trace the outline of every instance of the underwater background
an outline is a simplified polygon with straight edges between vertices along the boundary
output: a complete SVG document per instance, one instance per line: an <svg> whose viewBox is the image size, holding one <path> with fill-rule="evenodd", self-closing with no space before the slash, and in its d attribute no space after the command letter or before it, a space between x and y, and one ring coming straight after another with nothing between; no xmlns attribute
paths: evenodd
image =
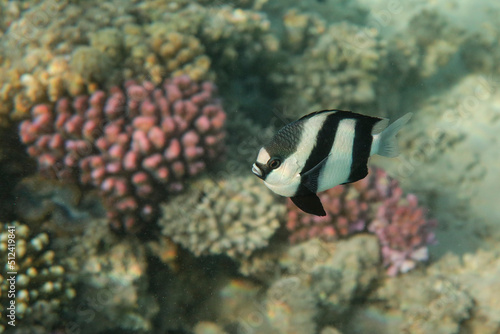
<svg viewBox="0 0 500 334"><path fill-rule="evenodd" d="M287 334L500 333L500 211L498 207L500 152L500 3L492 1L442 0L375 0L242 0L230 1L48 0L0 1L0 333L55 333ZM284 198L273 194L250 170L259 149L280 127L308 113L324 109L341 109L394 120L410 111L414 116L398 135L401 154L396 158L371 157L369 177L353 184L342 185L319 194L328 216L320 218L303 213Z"/></svg>

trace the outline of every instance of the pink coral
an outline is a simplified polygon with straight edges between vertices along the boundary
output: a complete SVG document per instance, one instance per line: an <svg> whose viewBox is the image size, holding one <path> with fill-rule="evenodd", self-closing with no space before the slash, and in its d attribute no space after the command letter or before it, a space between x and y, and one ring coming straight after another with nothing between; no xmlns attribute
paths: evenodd
<svg viewBox="0 0 500 334"><path fill-rule="evenodd" d="M155 217L159 202L167 193L182 190L184 178L198 174L204 169L206 164L218 156L223 150L225 114L218 100L214 98L215 87L211 82L198 83L185 76L165 80L161 87L155 87L150 81L139 84L133 81L126 82L123 89L114 86L108 93L98 90L90 96L79 96L73 99L65 98L58 101L53 109L50 105L35 105L31 112L32 118L20 124L20 139L28 145L27 152L37 160L40 172L47 176L98 188L103 196L108 207L108 216L115 227L123 227L128 230L138 228L137 220L148 221Z"/></svg>
<svg viewBox="0 0 500 334"><path fill-rule="evenodd" d="M433 229L436 225L436 221L426 219L422 208L418 207L418 202L416 196L410 194L404 199L402 190L398 185L397 181L388 177L382 169L371 169L369 175L364 179L354 183L338 186L318 194L327 214L324 218L307 214L299 210L289 199L287 228L290 233L290 242L295 243L316 237L326 240L334 240L357 232L368 231L377 235L380 242L384 264L388 269L388 274L392 275L412 269L418 261L427 260L427 245L434 241Z"/></svg>
<svg viewBox="0 0 500 334"><path fill-rule="evenodd" d="M380 242L384 262L384 266L388 267L387 271L389 275L394 276L400 272L404 273L412 269L416 266L417 261L424 261L428 260L428 252L427 245L431 244L435 242L435 236L433 231L437 224L435 220L430 220L426 219L423 209L418 206L418 200L416 196L412 194L408 194L405 198L401 196L393 196L384 200L378 208L375 219L370 223L369 230L377 235Z"/></svg>
<svg viewBox="0 0 500 334"><path fill-rule="evenodd" d="M288 216L287 227L290 232L290 241L294 243L316 237L319 237L326 240L331 240L346 236L352 233L365 230L367 224L374 215L375 211L373 204L378 203L389 196L397 186L396 180L389 180L386 175L382 170L377 169L370 172L369 176L355 183L344 185L340 185L318 194L327 214L326 216L322 217L307 214L300 210L289 200L288 207L289 207Z"/></svg>

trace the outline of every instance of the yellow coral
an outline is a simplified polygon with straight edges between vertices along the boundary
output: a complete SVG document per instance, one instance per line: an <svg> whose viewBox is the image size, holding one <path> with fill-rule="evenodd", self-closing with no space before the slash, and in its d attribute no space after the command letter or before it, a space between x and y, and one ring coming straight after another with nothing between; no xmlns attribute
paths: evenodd
<svg viewBox="0 0 500 334"><path fill-rule="evenodd" d="M177 51L173 44L170 43L166 43L162 45L159 51L159 53L162 57L166 58L173 57Z"/></svg>
<svg viewBox="0 0 500 334"><path fill-rule="evenodd" d="M50 101L54 102L56 101L63 96L64 92L64 82L62 78L63 77L53 77L49 79L48 92L48 97Z"/></svg>
<svg viewBox="0 0 500 334"><path fill-rule="evenodd" d="M176 50L180 50L182 48L185 37L179 33L177 32L173 32L171 33L170 33L166 36L168 41L171 43Z"/></svg>

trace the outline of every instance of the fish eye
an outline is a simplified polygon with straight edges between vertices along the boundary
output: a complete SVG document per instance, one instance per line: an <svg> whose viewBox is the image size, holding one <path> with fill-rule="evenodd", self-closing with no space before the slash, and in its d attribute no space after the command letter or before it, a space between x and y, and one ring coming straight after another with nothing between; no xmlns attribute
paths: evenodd
<svg viewBox="0 0 500 334"><path fill-rule="evenodd" d="M269 168L273 169L277 169L281 164L281 163L280 159L276 158L272 158L274 159L270 159L267 165L268 165Z"/></svg>

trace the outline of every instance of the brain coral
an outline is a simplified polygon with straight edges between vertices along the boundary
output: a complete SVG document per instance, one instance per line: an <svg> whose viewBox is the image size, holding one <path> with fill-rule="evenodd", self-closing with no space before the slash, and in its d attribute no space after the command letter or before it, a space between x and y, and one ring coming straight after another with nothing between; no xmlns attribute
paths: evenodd
<svg viewBox="0 0 500 334"><path fill-rule="evenodd" d="M225 254L237 258L250 256L253 251L267 245L268 240L279 226L279 221L285 212L285 207L277 203L269 192L262 192L261 185L254 177L250 176L245 178L231 178L216 182L207 178L194 185L186 194L177 196L169 203L163 207L163 217L160 222L163 227L163 233L190 250L197 255L208 254Z"/></svg>
<svg viewBox="0 0 500 334"><path fill-rule="evenodd" d="M211 82L197 83L186 76L167 79L160 88L146 81L141 85L131 81L126 83L124 89L115 87L108 93L98 90L90 96L79 96L73 99L64 98L59 100L54 109L49 105L37 105L31 110L32 119L21 122L20 135L22 142L28 145L28 153L37 160L40 172L47 176L99 188L109 209L108 216L115 227L137 228L137 220L150 221L156 214L159 201L163 199L167 191L177 191L183 188L182 182L185 177L196 175L205 168L205 164L218 156L223 146L225 115L218 100L214 98L215 87Z"/></svg>

